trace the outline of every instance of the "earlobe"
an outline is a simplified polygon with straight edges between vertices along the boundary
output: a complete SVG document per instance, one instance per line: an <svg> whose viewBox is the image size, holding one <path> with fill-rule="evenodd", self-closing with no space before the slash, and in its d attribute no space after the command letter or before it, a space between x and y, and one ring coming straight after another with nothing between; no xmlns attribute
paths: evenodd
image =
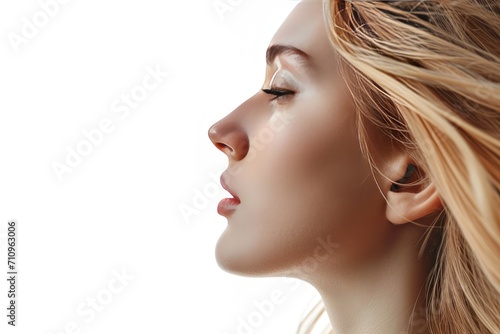
<svg viewBox="0 0 500 334"><path fill-rule="evenodd" d="M392 224L403 224L411 221L415 221L431 214L443 208L443 206L435 185L431 181L430 183L411 186L408 187L391 185L390 189L386 194L387 204L386 213L386 217ZM412 167L407 169L404 177L397 181L399 183L404 183L410 178L414 171Z"/></svg>

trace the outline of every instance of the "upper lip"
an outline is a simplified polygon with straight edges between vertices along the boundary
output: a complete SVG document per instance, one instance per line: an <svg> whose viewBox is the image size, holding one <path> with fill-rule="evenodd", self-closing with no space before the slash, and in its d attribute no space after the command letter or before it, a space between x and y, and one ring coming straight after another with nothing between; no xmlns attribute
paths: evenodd
<svg viewBox="0 0 500 334"><path fill-rule="evenodd" d="M227 191L235 198L239 200L239 199L232 189L228 186L225 180L225 174L223 173L220 178L220 182L222 187Z"/></svg>

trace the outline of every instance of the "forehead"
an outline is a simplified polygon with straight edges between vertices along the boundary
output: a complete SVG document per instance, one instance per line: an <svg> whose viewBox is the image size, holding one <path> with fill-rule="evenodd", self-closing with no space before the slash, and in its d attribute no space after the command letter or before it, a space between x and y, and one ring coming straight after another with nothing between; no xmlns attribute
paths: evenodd
<svg viewBox="0 0 500 334"><path fill-rule="evenodd" d="M292 11L275 34L271 41L270 45L280 44L293 46L300 49L311 56L311 60L315 63L322 63L331 61L334 55L334 51L328 39L326 27L323 16L323 8L321 0L307 0L299 3Z"/></svg>

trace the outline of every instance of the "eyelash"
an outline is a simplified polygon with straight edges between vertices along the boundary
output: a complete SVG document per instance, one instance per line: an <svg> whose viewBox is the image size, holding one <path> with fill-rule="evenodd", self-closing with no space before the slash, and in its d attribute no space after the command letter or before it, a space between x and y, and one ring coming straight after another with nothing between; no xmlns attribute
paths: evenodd
<svg viewBox="0 0 500 334"><path fill-rule="evenodd" d="M274 88L273 87L270 89L262 89L263 92L270 95L274 95L276 96L269 101L271 101L280 100L287 97L287 95L291 95L295 94L295 92L288 90L284 89Z"/></svg>

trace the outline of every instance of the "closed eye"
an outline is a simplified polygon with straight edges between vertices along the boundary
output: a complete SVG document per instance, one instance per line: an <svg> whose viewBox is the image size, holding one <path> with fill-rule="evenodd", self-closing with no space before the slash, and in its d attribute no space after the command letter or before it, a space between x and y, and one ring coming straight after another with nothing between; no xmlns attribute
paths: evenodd
<svg viewBox="0 0 500 334"><path fill-rule="evenodd" d="M272 88L270 89L262 89L263 92L270 95L274 95L275 97L270 100L271 101L278 100L283 98L287 96L288 95L292 95L296 93L290 90L276 88Z"/></svg>

